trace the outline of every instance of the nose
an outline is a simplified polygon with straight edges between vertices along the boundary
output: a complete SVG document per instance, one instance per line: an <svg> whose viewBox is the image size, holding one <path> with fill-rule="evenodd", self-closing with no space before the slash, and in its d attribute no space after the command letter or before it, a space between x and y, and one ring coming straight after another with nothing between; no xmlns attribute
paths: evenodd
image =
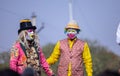
<svg viewBox="0 0 120 76"><path fill-rule="evenodd" d="M35 38L35 35L33 34L30 35L31 38Z"/></svg>

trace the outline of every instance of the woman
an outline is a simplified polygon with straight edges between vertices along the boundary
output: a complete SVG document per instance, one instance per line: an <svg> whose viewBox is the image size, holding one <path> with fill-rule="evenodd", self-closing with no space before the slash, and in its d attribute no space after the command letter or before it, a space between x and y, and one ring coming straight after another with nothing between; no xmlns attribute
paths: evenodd
<svg viewBox="0 0 120 76"><path fill-rule="evenodd" d="M52 76L53 74L52 70L49 67L48 63L47 63L44 55L41 48L40 47L38 37L35 31L36 27L37 26L32 26L32 24L30 20L28 19L23 19L25 20L21 20L20 23L20 29L18 31L18 39L14 44L11 50L10 61L10 68L15 71L16 71L21 74L22 74L25 68L29 67L34 69L36 76L41 76L41 69L42 67L48 76Z"/></svg>

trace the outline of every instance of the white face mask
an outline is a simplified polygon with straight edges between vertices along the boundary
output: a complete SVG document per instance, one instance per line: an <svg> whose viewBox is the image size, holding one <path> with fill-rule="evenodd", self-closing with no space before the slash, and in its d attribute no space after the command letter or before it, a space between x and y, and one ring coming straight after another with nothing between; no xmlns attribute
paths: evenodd
<svg viewBox="0 0 120 76"><path fill-rule="evenodd" d="M27 30L27 32L26 39L32 41L30 40L34 40L34 30L32 29L31 29Z"/></svg>

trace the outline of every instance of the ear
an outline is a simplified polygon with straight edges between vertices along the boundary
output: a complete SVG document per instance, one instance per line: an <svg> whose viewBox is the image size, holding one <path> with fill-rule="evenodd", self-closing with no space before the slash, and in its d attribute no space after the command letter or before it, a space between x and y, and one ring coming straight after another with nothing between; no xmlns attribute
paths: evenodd
<svg viewBox="0 0 120 76"><path fill-rule="evenodd" d="M68 29L64 29L64 33L66 34L67 30Z"/></svg>
<svg viewBox="0 0 120 76"><path fill-rule="evenodd" d="M82 30L77 30L77 34L80 34L78 33Z"/></svg>

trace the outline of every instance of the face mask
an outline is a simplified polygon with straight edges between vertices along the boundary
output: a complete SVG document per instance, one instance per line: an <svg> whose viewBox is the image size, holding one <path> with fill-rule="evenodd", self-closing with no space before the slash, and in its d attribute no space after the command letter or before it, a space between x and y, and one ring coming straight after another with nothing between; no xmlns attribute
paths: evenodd
<svg viewBox="0 0 120 76"><path fill-rule="evenodd" d="M34 30L32 29L31 29L27 30L27 32L26 39L32 41L30 40L34 40Z"/></svg>
<svg viewBox="0 0 120 76"><path fill-rule="evenodd" d="M68 29L66 33L67 33L68 38L73 39L77 36L77 31L74 29Z"/></svg>

